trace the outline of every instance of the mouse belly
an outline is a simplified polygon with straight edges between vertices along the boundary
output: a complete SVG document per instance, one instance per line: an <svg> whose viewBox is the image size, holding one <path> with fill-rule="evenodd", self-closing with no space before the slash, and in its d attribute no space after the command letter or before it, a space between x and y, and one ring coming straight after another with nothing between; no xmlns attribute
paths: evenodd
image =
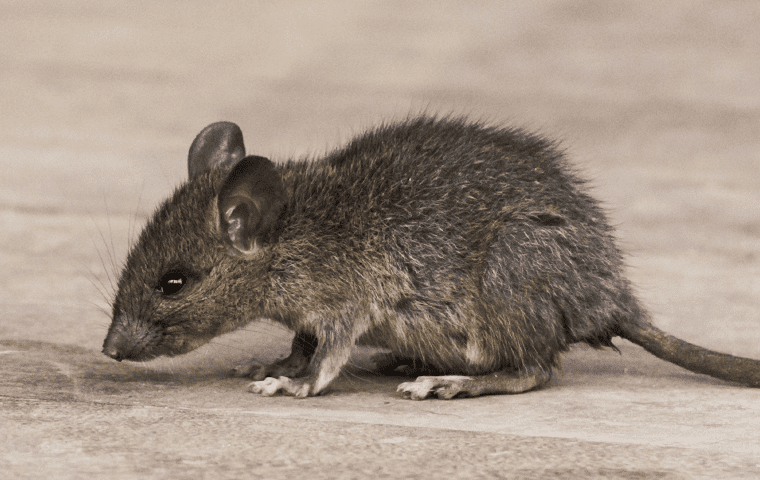
<svg viewBox="0 0 760 480"><path fill-rule="evenodd" d="M493 325L489 328L481 328L473 318L466 319L452 311L444 318L420 312L413 315L395 313L384 321L378 323L358 340L357 345L378 347L390 350L394 357L418 362L441 372L473 375L508 369L519 369L521 364L518 358L510 359L509 352L517 351L514 347L504 343L502 334L489 335L484 332L493 331Z"/></svg>
<svg viewBox="0 0 760 480"><path fill-rule="evenodd" d="M567 340L563 335L562 325L558 318L562 316L556 308L538 309L535 302L533 311L523 308L509 308L509 303L502 300L498 302L477 295L459 297L458 301L446 303L420 300L405 303L403 308L371 308L370 329L359 339L358 344L389 349L395 357L413 360L447 374L480 375L497 371L521 371L534 368L549 370L559 364L559 354L567 350Z"/></svg>

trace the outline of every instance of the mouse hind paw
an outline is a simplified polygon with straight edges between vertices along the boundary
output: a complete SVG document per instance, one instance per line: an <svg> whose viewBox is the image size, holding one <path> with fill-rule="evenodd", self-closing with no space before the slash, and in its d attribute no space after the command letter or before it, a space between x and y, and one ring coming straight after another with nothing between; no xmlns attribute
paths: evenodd
<svg viewBox="0 0 760 480"><path fill-rule="evenodd" d="M422 376L411 382L406 382L399 385L397 391L402 392L405 398L419 400L434 396L440 399L448 400L457 397L472 397L490 394L510 394L527 392L545 385L551 379L551 371L539 370L517 376L514 372L497 372L489 375L475 376L446 375L440 376Z"/></svg>
<svg viewBox="0 0 760 480"><path fill-rule="evenodd" d="M464 376L447 375L445 376L420 376L415 381L401 383L396 390L403 393L405 398L416 400L421 400L432 396L436 396L440 399L450 399L458 395L465 396L471 396L466 386L468 382L474 380L474 377Z"/></svg>

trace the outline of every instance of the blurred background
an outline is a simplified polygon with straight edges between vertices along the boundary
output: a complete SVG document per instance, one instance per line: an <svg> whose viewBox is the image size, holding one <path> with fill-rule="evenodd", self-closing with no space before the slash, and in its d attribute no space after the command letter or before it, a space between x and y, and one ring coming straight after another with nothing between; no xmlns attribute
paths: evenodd
<svg viewBox="0 0 760 480"><path fill-rule="evenodd" d="M501 1L375 2L137 1L0 1L0 339L68 343L99 350L109 322L107 304L128 246L158 203L186 178L186 152L195 135L208 123L224 119L241 125L249 152L281 160L295 156L323 154L369 126L420 112L462 114L493 123L522 126L561 140L568 155L593 183L595 195L605 202L629 257L630 274L661 327L685 339L731 353L760 358L760 38L760 4L754 1ZM263 329L251 327L248 338L223 339L207 348L222 354L236 341L261 340Z"/></svg>

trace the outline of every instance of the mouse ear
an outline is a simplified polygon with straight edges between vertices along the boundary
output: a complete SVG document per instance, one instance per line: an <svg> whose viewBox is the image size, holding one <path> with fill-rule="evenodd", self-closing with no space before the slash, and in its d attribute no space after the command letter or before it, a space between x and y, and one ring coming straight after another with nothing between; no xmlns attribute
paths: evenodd
<svg viewBox="0 0 760 480"><path fill-rule="evenodd" d="M245 156L245 150L242 132L235 123L227 122L217 122L206 127L198 134L191 145L188 156L188 166L189 178L192 179L202 173L218 168L230 169Z"/></svg>
<svg viewBox="0 0 760 480"><path fill-rule="evenodd" d="M282 180L273 162L266 158L257 156L249 156L238 163L230 172L218 193L219 231L237 251L244 254L254 253L265 238L269 236L286 202L286 194Z"/></svg>

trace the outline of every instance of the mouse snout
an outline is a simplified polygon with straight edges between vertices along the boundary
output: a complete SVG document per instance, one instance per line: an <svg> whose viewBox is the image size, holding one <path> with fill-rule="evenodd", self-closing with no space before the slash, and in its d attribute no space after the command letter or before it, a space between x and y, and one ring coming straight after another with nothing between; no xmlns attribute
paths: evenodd
<svg viewBox="0 0 760 480"><path fill-rule="evenodd" d="M149 343L149 339L153 338L148 328L129 316L117 316L113 321L103 345L102 353L111 358L118 361L127 360L141 360L146 354L146 348Z"/></svg>
<svg viewBox="0 0 760 480"><path fill-rule="evenodd" d="M121 354L118 348L113 345L106 344L103 348L102 353L111 358L117 361L121 362L122 358Z"/></svg>
<svg viewBox="0 0 760 480"><path fill-rule="evenodd" d="M109 333L104 342L102 353L109 357L120 362L125 358L125 352L129 350L125 336L120 331L116 330Z"/></svg>

